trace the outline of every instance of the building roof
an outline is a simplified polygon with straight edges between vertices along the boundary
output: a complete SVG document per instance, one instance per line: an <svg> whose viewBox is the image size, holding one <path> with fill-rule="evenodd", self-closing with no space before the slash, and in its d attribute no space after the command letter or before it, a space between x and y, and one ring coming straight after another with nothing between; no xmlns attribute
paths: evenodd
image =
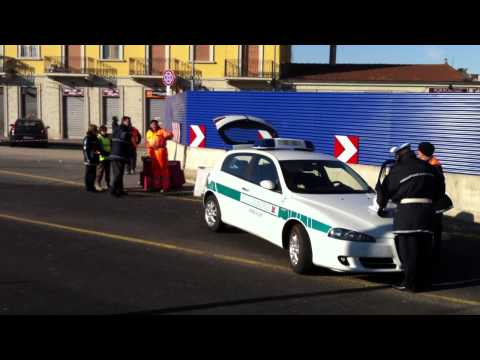
<svg viewBox="0 0 480 360"><path fill-rule="evenodd" d="M455 69L447 64L337 64L333 65L327 64L310 64L293 63L285 65L283 76L283 80L294 82L417 82L425 83L440 82L470 82L469 77L462 72Z"/></svg>

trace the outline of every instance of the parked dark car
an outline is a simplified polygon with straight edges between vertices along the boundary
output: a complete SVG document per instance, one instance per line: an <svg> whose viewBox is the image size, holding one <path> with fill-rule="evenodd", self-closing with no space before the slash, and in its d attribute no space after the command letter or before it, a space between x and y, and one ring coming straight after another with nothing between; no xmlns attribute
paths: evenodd
<svg viewBox="0 0 480 360"><path fill-rule="evenodd" d="M48 143L48 128L50 127L44 125L43 121L38 119L18 119L15 123L11 125L9 136L11 146L14 146L18 144L28 144L33 145L35 144L46 147Z"/></svg>

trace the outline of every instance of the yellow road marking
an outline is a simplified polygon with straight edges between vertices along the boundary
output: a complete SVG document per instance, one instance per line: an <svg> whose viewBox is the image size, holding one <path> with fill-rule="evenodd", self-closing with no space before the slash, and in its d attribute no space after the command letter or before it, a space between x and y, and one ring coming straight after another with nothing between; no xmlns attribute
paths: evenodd
<svg viewBox="0 0 480 360"><path fill-rule="evenodd" d="M91 230L70 226L37 220L34 220L16 216L5 214L0 214L0 218L37 225L46 226L62 230L65 230L82 234L93 235L138 244L152 246L165 249L174 250L196 254L204 254L205 252L188 248L176 246L171 244L155 242L133 237Z"/></svg>
<svg viewBox="0 0 480 360"><path fill-rule="evenodd" d="M31 179L48 181L60 183L73 186L79 187L83 187L85 185L80 182L71 181L57 178L37 175L19 172L3 170L0 170L0 174L30 178ZM184 201L189 201L198 202L202 199L184 197L175 195L162 195L165 197L176 199ZM134 192L137 194L141 194L147 196L151 196L153 195L143 192Z"/></svg>
<svg viewBox="0 0 480 360"><path fill-rule="evenodd" d="M0 170L0 174L4 174L9 175L24 177L33 179L50 181L55 182L66 184L74 186L83 186L85 185L79 182L70 181L62 179L51 177L36 175L18 172L4 170Z"/></svg>
<svg viewBox="0 0 480 360"><path fill-rule="evenodd" d="M437 294L429 293L423 293L421 295L435 299L443 300L452 302L460 304L467 305L480 306L480 301L471 300L467 299L461 299L449 296Z"/></svg>
<svg viewBox="0 0 480 360"><path fill-rule="evenodd" d="M213 257L227 261L240 263L242 264L254 266L259 266L273 270L282 271L289 271L289 269L283 266L275 265L266 263L262 263L258 261L247 259L232 256L217 254L212 254Z"/></svg>

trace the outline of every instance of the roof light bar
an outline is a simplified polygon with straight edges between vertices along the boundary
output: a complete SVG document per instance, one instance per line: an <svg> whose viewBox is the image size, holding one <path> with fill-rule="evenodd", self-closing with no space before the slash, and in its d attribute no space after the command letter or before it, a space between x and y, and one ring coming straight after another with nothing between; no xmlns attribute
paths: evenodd
<svg viewBox="0 0 480 360"><path fill-rule="evenodd" d="M255 149L286 150L294 150L309 151L313 152L315 149L314 145L311 141L298 139L274 138L272 139L267 139L257 140L254 147Z"/></svg>

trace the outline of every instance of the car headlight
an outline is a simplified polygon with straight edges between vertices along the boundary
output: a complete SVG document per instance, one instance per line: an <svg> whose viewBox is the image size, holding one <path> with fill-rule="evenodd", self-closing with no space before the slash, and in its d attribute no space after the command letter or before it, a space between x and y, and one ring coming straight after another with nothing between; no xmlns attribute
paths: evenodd
<svg viewBox="0 0 480 360"><path fill-rule="evenodd" d="M342 228L331 228L328 233L328 236L337 239L350 241L365 242L375 242L375 238L369 235L351 230L346 229Z"/></svg>

